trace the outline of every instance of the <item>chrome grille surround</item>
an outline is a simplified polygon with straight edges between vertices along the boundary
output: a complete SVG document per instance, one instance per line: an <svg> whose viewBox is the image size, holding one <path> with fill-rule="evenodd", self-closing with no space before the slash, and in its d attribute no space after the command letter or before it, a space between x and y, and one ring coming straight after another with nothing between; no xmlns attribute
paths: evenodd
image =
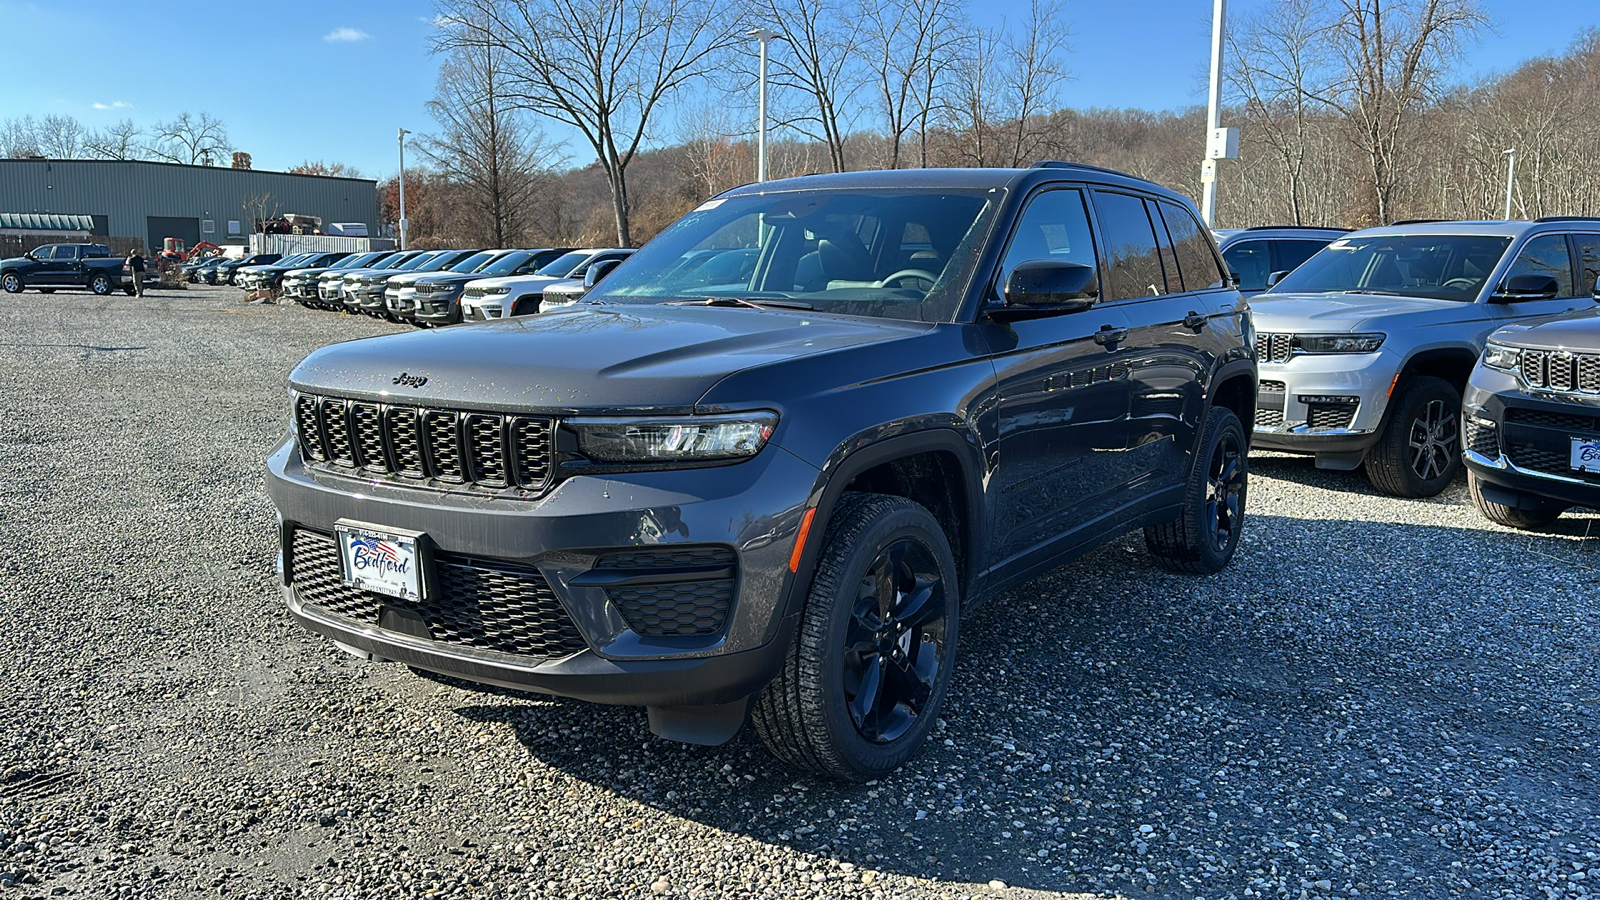
<svg viewBox="0 0 1600 900"><path fill-rule="evenodd" d="M544 416L455 410L407 404L391 404L299 393L293 398L297 440L303 462L314 469L377 476L398 484L493 492L508 490L541 493L549 487L554 467L554 419Z"/></svg>
<svg viewBox="0 0 1600 900"><path fill-rule="evenodd" d="M1292 335L1285 333L1257 333L1256 347L1259 362L1280 363L1288 361L1292 352Z"/></svg>
<svg viewBox="0 0 1600 900"><path fill-rule="evenodd" d="M1520 362L1516 374L1521 385L1526 388L1564 393L1600 394L1600 354L1550 350L1522 349Z"/></svg>

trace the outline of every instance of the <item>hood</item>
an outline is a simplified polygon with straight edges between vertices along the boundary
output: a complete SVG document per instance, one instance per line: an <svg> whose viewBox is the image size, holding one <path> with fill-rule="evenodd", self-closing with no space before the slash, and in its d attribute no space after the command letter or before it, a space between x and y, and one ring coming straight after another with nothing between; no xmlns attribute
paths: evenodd
<svg viewBox="0 0 1600 900"><path fill-rule="evenodd" d="M409 286L414 284L426 276L441 274L437 271L425 271L421 272L413 271L408 272L403 272L394 276L389 282L390 286Z"/></svg>
<svg viewBox="0 0 1600 900"><path fill-rule="evenodd" d="M1497 342L1519 347L1592 353L1600 352L1600 309L1573 314L1532 324L1515 324L1500 329L1491 336Z"/></svg>
<svg viewBox="0 0 1600 900"><path fill-rule="evenodd" d="M475 287L486 287L531 288L540 289L550 284L568 279L564 277L528 275L520 276L500 276L476 279L470 283Z"/></svg>
<svg viewBox="0 0 1600 900"><path fill-rule="evenodd" d="M1313 294L1258 294L1249 299L1255 326L1258 332L1334 333L1377 331L1398 327L1412 327L1483 321L1489 316L1478 303L1385 295L1332 292Z"/></svg>
<svg viewBox="0 0 1600 900"><path fill-rule="evenodd" d="M464 284L474 281L489 281L498 279L481 279L476 274L470 273L437 272L428 274L418 279L418 283L427 283L432 285L445 284Z"/></svg>
<svg viewBox="0 0 1600 900"><path fill-rule="evenodd" d="M542 315L352 341L323 348L309 356L289 377L294 388L396 402L417 402L471 408L565 412L688 411L715 384L734 371L920 334L934 326L901 321L818 316L800 311L658 306L584 306ZM402 374L427 380L416 389L396 384Z"/></svg>

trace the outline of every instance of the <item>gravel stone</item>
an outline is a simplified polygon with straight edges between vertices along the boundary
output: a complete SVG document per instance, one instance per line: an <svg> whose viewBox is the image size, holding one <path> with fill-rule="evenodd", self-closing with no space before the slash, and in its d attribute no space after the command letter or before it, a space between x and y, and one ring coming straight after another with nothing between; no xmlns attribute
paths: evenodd
<svg viewBox="0 0 1600 900"><path fill-rule="evenodd" d="M1379 497L1357 473L1320 472L1300 457L1254 456L1248 528L1234 566L1214 578L1177 577L1154 567L1136 535L1116 541L969 614L950 702L925 751L894 776L856 787L817 781L776 764L748 731L723 748L688 747L651 738L641 710L466 689L350 658L290 622L276 591L274 513L263 491L262 460L287 430L286 374L308 351L329 342L403 330L371 319L242 302L238 290L200 287L137 299L68 293L0 296L0 706L0 897L188 898L869 897L1585 897L1600 866L1600 665L1600 516L1571 513L1547 534L1511 533L1480 518L1460 482L1430 501Z"/></svg>

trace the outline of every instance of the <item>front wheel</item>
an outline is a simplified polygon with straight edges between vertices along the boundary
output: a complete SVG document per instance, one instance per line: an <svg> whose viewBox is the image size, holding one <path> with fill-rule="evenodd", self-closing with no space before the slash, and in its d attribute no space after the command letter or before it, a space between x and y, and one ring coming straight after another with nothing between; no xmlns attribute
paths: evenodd
<svg viewBox="0 0 1600 900"><path fill-rule="evenodd" d="M1532 530L1546 527L1554 523L1565 510L1563 505L1524 494L1515 494L1516 505L1503 504L1490 499L1483 493L1481 481L1470 469L1468 475L1469 492L1476 506L1485 517L1498 525L1524 530Z"/></svg>
<svg viewBox="0 0 1600 900"><path fill-rule="evenodd" d="M903 497L848 492L841 497L827 528L804 610L780 674L764 690L752 711L756 731L772 753L790 764L841 780L864 781L887 775L911 757L925 741L948 693L957 642L959 590L954 559L946 536L929 510Z"/></svg>
<svg viewBox="0 0 1600 900"><path fill-rule="evenodd" d="M0 289L2 289L7 293L21 293L24 289L24 283L20 276L15 273L5 273L0 279Z"/></svg>
<svg viewBox="0 0 1600 900"><path fill-rule="evenodd" d="M92 293L99 296L106 296L112 293L113 287L110 277L103 274L98 274L93 276L89 283L89 287Z"/></svg>
<svg viewBox="0 0 1600 900"><path fill-rule="evenodd" d="M1147 548L1157 563L1170 570L1192 574L1213 574L1223 569L1235 554L1244 525L1248 480L1248 446L1241 422L1233 411L1216 406L1209 411L1203 423L1202 436L1185 488L1183 511L1177 519L1144 528Z"/></svg>
<svg viewBox="0 0 1600 900"><path fill-rule="evenodd" d="M1403 382L1393 401L1394 407L1382 434L1363 464L1369 480L1379 491L1396 497L1415 498L1435 496L1443 491L1455 476L1461 464L1459 425L1461 414L1461 394L1451 383L1436 377L1415 377Z"/></svg>

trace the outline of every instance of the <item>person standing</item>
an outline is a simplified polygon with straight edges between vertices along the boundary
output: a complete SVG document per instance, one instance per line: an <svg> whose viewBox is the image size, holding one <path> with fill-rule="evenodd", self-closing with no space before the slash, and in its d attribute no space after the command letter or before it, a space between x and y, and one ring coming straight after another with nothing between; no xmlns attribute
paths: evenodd
<svg viewBox="0 0 1600 900"><path fill-rule="evenodd" d="M144 276L146 269L146 263L144 258L137 247L129 251L126 261L132 275L136 296L142 298L144 294Z"/></svg>

